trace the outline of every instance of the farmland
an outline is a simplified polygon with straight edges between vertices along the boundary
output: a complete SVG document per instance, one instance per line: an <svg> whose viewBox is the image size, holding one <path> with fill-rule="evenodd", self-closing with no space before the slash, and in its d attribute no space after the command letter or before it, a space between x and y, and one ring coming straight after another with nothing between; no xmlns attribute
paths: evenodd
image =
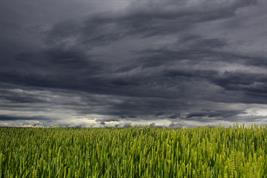
<svg viewBox="0 0 267 178"><path fill-rule="evenodd" d="M267 128L263 127L256 127L246 128L242 127L230 128L214 128L202 127L204 128L180 129L154 128L110 128L88 129L62 128L0 128L0 178L25 177L116 177L123 177L127 178L134 177L156 177L160 178L181 177L252 177L254 178L267 176Z"/></svg>

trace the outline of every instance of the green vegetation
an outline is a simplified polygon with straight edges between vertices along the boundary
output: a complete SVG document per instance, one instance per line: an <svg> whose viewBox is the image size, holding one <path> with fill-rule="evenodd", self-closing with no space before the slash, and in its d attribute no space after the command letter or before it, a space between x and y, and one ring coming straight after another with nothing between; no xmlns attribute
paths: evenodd
<svg viewBox="0 0 267 178"><path fill-rule="evenodd" d="M64 129L58 128L54 129L26 128L0 128L0 178L25 177L49 177L53 178L60 177L97 177L119 178L144 177L152 178L191 177L223 177L227 178L236 177L246 177L250 178L267 177L267 128L261 127L243 128L208 128L185 129L140 128L114 129Z"/></svg>

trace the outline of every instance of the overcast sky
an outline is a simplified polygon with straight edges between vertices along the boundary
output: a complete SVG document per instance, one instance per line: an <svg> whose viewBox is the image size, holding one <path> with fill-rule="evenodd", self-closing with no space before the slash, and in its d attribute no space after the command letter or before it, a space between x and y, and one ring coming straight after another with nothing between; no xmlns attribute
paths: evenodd
<svg viewBox="0 0 267 178"><path fill-rule="evenodd" d="M0 126L44 126L95 127L141 125L180 127L241 123L267 123L267 0L261 0L22 0L0 0Z"/></svg>

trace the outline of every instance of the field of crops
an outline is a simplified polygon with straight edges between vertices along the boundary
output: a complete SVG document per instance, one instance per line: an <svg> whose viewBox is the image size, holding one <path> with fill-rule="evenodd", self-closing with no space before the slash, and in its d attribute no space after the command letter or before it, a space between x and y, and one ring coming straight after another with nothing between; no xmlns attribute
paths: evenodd
<svg viewBox="0 0 267 178"><path fill-rule="evenodd" d="M60 177L100 177L117 178L146 177L150 178L193 177L246 177L250 178L267 177L267 128L252 127L254 128L206 128L184 129L145 128L105 129L69 129L57 128L53 129L21 128L0 128L0 178L25 177L49 177L53 178Z"/></svg>

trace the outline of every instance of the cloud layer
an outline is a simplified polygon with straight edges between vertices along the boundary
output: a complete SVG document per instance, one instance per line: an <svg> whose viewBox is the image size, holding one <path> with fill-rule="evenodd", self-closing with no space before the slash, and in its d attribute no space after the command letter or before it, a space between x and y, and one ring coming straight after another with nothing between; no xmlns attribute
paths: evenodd
<svg viewBox="0 0 267 178"><path fill-rule="evenodd" d="M227 124L238 122L245 123L265 123L265 110L267 102L267 15L266 11L267 3L263 0L168 0L162 1L156 0L134 0L122 1L116 0L86 1L82 0L74 1L32 1L5 0L0 2L0 126L64 126L87 127L96 126L100 127L114 126L144 125L177 127L188 126Z"/></svg>

